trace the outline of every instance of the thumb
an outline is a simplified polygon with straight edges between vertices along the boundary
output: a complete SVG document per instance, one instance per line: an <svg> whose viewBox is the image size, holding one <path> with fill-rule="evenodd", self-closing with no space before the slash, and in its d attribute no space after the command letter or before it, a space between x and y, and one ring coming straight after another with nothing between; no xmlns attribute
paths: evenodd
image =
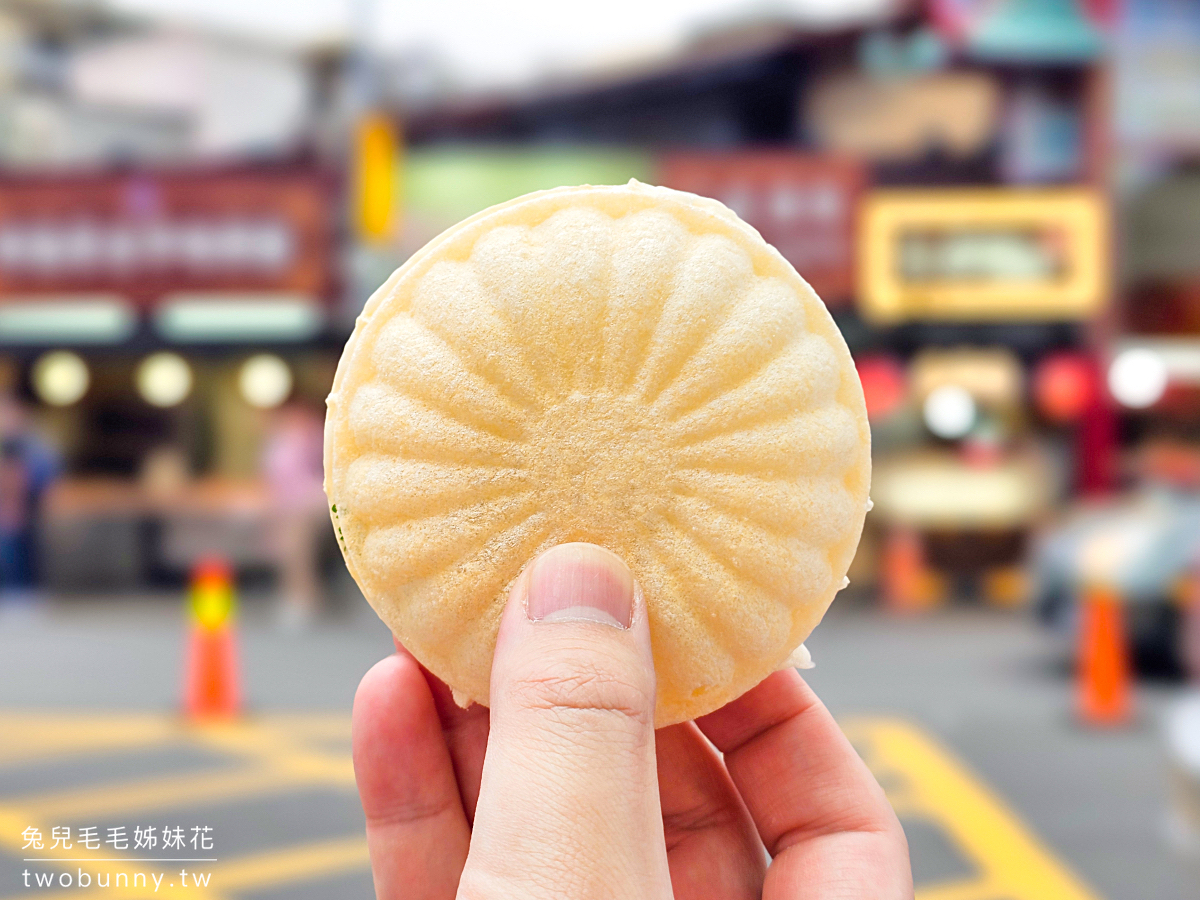
<svg viewBox="0 0 1200 900"><path fill-rule="evenodd" d="M659 802L653 732L655 680L644 601L627 566L617 556L595 545L578 543L557 546L536 559L514 585L500 627L491 675L491 726L470 850L463 874L460 897L584 898L671 897Z"/></svg>

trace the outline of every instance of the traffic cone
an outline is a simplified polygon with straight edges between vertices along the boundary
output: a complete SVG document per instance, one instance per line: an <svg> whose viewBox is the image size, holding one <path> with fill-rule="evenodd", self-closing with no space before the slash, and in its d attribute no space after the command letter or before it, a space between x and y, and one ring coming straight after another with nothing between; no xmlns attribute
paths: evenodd
<svg viewBox="0 0 1200 900"><path fill-rule="evenodd" d="M920 534L914 529L903 527L895 527L886 534L882 555L881 588L886 608L892 612L911 613L931 604L932 584L925 563L924 547Z"/></svg>
<svg viewBox="0 0 1200 900"><path fill-rule="evenodd" d="M1185 576L1181 585L1179 604L1182 610L1183 626L1182 654L1185 672L1191 682L1195 685L1200 685L1200 570L1193 568Z"/></svg>
<svg viewBox="0 0 1200 900"><path fill-rule="evenodd" d="M1085 589L1080 608L1079 642L1077 658L1078 715L1085 724L1096 726L1113 726L1125 723L1131 715L1130 669L1121 605L1116 592L1107 587L1091 586Z"/></svg>
<svg viewBox="0 0 1200 900"><path fill-rule="evenodd" d="M194 568L188 599L190 626L185 667L183 706L186 715L192 719L234 718L240 710L242 701L234 624L235 600L232 575L228 564L219 559L211 558L200 561Z"/></svg>

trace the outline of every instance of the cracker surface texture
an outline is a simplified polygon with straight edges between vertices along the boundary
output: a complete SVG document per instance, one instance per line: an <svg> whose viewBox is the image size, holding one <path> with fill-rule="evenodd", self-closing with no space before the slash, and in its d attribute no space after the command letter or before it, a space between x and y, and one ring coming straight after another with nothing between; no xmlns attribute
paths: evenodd
<svg viewBox="0 0 1200 900"><path fill-rule="evenodd" d="M868 504L870 439L861 387L845 342L820 299L778 252L723 205L691 194L633 183L621 186L584 186L534 193L481 212L445 232L407 261L368 301L342 356L328 403L325 443L326 490L346 562L369 602L402 643L460 697L487 704L494 641L509 586L537 553L562 542L589 540L625 558L646 596L658 680L657 725L701 716L735 698L781 667L819 621L838 590L856 548Z"/></svg>

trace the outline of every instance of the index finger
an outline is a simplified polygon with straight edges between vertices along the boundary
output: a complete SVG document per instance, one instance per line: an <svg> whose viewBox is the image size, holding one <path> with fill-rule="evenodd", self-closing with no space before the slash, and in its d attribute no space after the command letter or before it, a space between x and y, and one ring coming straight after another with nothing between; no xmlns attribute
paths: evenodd
<svg viewBox="0 0 1200 900"><path fill-rule="evenodd" d="M419 663L399 641L395 640L397 652L412 659L419 667L429 688L442 728L444 739L451 758L464 811L469 825L473 822L480 786L489 728L489 709L474 703L464 709L454 701L449 687Z"/></svg>
<svg viewBox="0 0 1200 900"><path fill-rule="evenodd" d="M774 673L739 699L696 721L701 730L724 755L726 767L748 808L768 851L775 857L796 842L841 832L872 832L903 837L899 824L882 790L820 700L793 668Z"/></svg>

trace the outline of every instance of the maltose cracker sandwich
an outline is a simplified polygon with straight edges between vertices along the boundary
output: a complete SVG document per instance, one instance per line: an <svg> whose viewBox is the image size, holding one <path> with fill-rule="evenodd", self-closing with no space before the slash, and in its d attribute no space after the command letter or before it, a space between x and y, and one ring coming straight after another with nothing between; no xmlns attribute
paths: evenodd
<svg viewBox="0 0 1200 900"><path fill-rule="evenodd" d="M842 586L868 510L870 439L862 391L846 344L822 302L783 257L725 206L694 195L632 182L622 186L580 186L533 193L483 211L446 231L407 261L367 302L342 356L328 402L325 442L326 492L346 562L368 600L405 646L465 702L487 703L493 643L509 586L539 552L562 542L589 541L613 550L629 564L645 596L658 678L657 724L663 726L703 715L729 702L790 661Z"/></svg>

